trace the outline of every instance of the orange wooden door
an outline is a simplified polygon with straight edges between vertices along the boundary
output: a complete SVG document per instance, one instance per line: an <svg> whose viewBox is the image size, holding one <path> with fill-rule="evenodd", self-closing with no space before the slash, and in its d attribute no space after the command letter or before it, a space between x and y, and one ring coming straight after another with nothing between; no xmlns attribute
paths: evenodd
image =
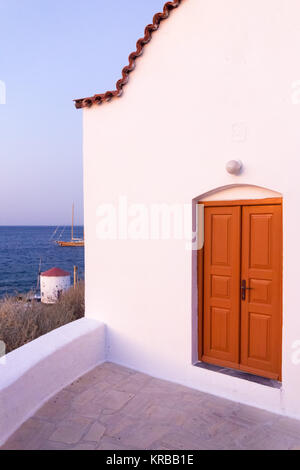
<svg viewBox="0 0 300 470"><path fill-rule="evenodd" d="M282 209L280 204L279 205L246 206L242 208L242 256L241 279L246 284L245 299L241 298L241 359L240 369L255 374L281 380L281 348L282 326L281 310L282 260Z"/></svg>
<svg viewBox="0 0 300 470"><path fill-rule="evenodd" d="M204 275L203 335L203 361L219 365L238 368L239 364L240 316L240 260L241 242L240 238L241 228L241 206L235 207L205 207Z"/></svg>

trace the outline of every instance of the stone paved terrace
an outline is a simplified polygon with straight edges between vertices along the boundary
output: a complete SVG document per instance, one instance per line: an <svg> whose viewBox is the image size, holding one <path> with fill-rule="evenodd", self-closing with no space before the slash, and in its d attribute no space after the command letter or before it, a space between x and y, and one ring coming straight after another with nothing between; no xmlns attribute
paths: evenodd
<svg viewBox="0 0 300 470"><path fill-rule="evenodd" d="M107 362L81 378L55 396L18 430L1 450L39 449L44 450L137 450L141 449L160 450L243 449L300 449L300 422L226 400L147 376Z"/></svg>

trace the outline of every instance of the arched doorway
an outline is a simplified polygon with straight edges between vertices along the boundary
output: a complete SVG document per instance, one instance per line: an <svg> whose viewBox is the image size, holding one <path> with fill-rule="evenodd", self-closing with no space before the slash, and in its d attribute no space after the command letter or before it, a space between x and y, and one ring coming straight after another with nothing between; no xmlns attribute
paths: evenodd
<svg viewBox="0 0 300 470"><path fill-rule="evenodd" d="M199 331L198 342L199 360L207 363L239 370L281 381L282 316L282 194L254 186L243 185L227 187L212 191L196 199L198 218L198 249L197 256L198 318Z"/></svg>

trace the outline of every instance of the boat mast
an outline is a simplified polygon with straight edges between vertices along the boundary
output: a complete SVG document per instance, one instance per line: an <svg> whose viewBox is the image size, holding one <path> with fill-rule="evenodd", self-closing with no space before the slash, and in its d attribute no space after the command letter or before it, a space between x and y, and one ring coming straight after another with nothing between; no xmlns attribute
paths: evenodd
<svg viewBox="0 0 300 470"><path fill-rule="evenodd" d="M73 202L72 209L72 240L74 240L74 204Z"/></svg>

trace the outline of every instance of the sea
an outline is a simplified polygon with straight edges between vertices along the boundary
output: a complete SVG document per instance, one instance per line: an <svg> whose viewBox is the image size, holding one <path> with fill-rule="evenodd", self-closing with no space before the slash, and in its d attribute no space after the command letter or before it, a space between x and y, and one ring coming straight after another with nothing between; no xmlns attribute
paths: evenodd
<svg viewBox="0 0 300 470"><path fill-rule="evenodd" d="M36 290L39 271L43 272L54 267L58 267L71 273L71 279L73 279L74 266L78 266L79 279L84 279L84 247L61 247L56 244L54 240L70 240L71 236L71 227L59 228L51 226L0 226L0 298L10 295L21 294ZM83 227L78 226L74 228L74 237L79 238L83 238Z"/></svg>

